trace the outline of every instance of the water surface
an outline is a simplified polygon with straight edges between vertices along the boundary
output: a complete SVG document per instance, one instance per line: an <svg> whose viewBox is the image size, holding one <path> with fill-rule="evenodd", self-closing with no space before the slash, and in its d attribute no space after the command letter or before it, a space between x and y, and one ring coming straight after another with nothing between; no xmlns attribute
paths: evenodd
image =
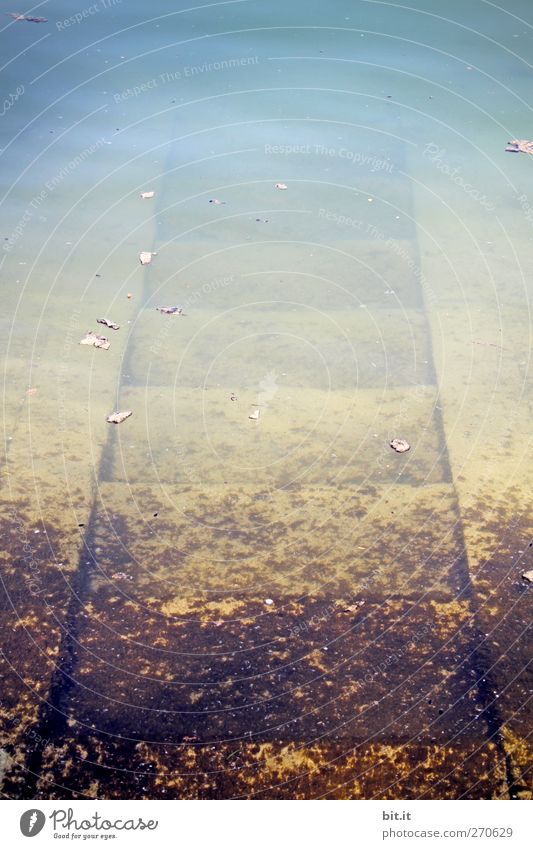
<svg viewBox="0 0 533 849"><path fill-rule="evenodd" d="M2 20L5 104L0 122L5 454L2 471L3 793L11 798L253 798L527 798L530 598L522 573L531 567L530 420L531 158L504 152L508 139L528 137L533 21L527 0L514 0L506 11L485 2L386 2L159 4L101 1L91 7L50 1L38 9L48 23ZM78 346L88 328L109 335L109 351ZM117 409L134 411L120 427L106 424L106 415ZM409 440L411 451L397 455L388 445L394 436ZM182 305L184 315L162 315L156 307ZM102 316L121 324L117 332L95 323ZM151 265L140 266L139 251L155 252Z"/></svg>

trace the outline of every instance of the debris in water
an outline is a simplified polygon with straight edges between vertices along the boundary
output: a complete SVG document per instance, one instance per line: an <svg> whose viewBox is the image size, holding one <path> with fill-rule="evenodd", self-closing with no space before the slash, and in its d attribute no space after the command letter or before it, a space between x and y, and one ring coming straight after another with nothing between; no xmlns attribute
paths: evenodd
<svg viewBox="0 0 533 849"><path fill-rule="evenodd" d="M525 140L514 140L508 142L508 145L505 149L507 152L533 154L533 141Z"/></svg>
<svg viewBox="0 0 533 849"><path fill-rule="evenodd" d="M283 183L280 182L275 184L275 188L276 188L279 190L287 190L288 188L288 186L284 183Z"/></svg>
<svg viewBox="0 0 533 849"><path fill-rule="evenodd" d="M142 265L150 264L153 256L157 256L155 252L152 252L142 251L139 256L140 261Z"/></svg>
<svg viewBox="0 0 533 849"><path fill-rule="evenodd" d="M533 570L530 570L523 573L522 574L522 578L528 582L533 584Z"/></svg>
<svg viewBox="0 0 533 849"><path fill-rule="evenodd" d="M106 421L110 423L120 424L121 423L132 415L132 410L128 411L118 411L111 414L107 416Z"/></svg>
<svg viewBox="0 0 533 849"><path fill-rule="evenodd" d="M11 17L15 20L24 21L30 22L41 23L47 22L48 19L40 17L27 16L23 14L12 12L6 14Z"/></svg>
<svg viewBox="0 0 533 849"><path fill-rule="evenodd" d="M141 199L149 199L154 197L155 195L155 191L144 191L146 192L141 192L140 195Z"/></svg>
<svg viewBox="0 0 533 849"><path fill-rule="evenodd" d="M87 331L86 335L80 342L81 345L86 345L93 346L97 348L102 348L106 350L110 348L110 343L106 336L102 336L97 334L92 331Z"/></svg>
<svg viewBox="0 0 533 849"><path fill-rule="evenodd" d="M226 202L221 200L217 198L212 198L214 199L210 199L209 202L210 203L217 205L225 205Z"/></svg>
<svg viewBox="0 0 533 849"><path fill-rule="evenodd" d="M390 447L394 449L396 452L401 453L407 452L411 447L409 443L404 439L394 438L390 443Z"/></svg>
<svg viewBox="0 0 533 849"><path fill-rule="evenodd" d="M166 307L156 308L156 310L164 314L172 314L183 315L183 308L180 306L174 306L172 307Z"/></svg>
<svg viewBox="0 0 533 849"><path fill-rule="evenodd" d="M472 344L494 347L500 350L507 351L511 350L507 348L505 348L495 343L480 341L482 340L472 340Z"/></svg>
<svg viewBox="0 0 533 849"><path fill-rule="evenodd" d="M98 318L96 322L104 325L111 329L117 330L121 329L119 325L105 318Z"/></svg>
<svg viewBox="0 0 533 849"><path fill-rule="evenodd" d="M254 420L258 420L260 415L260 411L258 409L248 416L249 419Z"/></svg>
<svg viewBox="0 0 533 849"><path fill-rule="evenodd" d="M346 614L355 612L361 607L365 604L365 600L359 600L341 609L341 613Z"/></svg>
<svg viewBox="0 0 533 849"><path fill-rule="evenodd" d="M127 293L127 297L128 299L132 299L133 298L133 294L131 293Z"/></svg>

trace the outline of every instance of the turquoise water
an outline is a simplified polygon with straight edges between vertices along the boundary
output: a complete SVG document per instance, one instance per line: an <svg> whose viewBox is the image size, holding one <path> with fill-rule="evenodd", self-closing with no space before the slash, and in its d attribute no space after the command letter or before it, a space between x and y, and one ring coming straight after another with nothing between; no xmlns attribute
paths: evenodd
<svg viewBox="0 0 533 849"><path fill-rule="evenodd" d="M531 136L532 11L527 0L513 0L505 10L486 2L248 2L184 5L101 0L94 4L44 3L32 12L46 23L1 19L4 104L0 107L4 461L2 466L5 696L4 792L11 797L158 796L518 797L527 793L527 737L530 730L527 627L530 556L531 270L533 158L504 151L508 140ZM78 346L88 329L109 336L109 351ZM395 436L409 441L411 451L398 455L388 445ZM134 413L118 427L105 421L115 409ZM121 325L117 332L95 322L103 316ZM164 315L155 308L177 305L183 315ZM138 262L141 251L154 252L149 266Z"/></svg>

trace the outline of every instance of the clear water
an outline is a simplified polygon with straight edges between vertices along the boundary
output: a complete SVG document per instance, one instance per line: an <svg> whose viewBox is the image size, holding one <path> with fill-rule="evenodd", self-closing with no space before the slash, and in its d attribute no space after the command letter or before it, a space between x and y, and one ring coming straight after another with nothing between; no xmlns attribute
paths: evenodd
<svg viewBox="0 0 533 849"><path fill-rule="evenodd" d="M528 675L528 587L521 574L531 566L531 322L532 158L505 152L507 140L531 136L532 11L528 0L514 0L505 11L490 2L243 2L183 4L100 1L90 6L46 2L32 13L49 18L44 24L2 18L1 223L3 394L5 453L2 474L4 577L4 792L12 796L191 796L490 797L527 795ZM108 351L78 345L88 328L109 336ZM411 451L397 455L388 444L394 436L409 440ZM105 420L119 408L134 414L118 427ZM184 315L163 315L156 308L181 304ZM117 332L95 322L102 316L121 324ZM155 251L151 265L140 266L139 252Z"/></svg>

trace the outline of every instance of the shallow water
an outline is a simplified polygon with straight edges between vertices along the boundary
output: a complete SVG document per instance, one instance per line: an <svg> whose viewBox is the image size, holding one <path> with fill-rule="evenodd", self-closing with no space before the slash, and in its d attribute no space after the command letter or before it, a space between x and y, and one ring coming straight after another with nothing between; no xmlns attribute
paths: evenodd
<svg viewBox="0 0 533 849"><path fill-rule="evenodd" d="M528 137L533 20L527 0L514 0L505 12L486 2L386 2L159 4L149 18L140 2L98 2L90 7L43 3L47 24L2 20L5 100L0 121L5 457L2 468L3 652L3 792L10 797L439 797L521 798L529 795L530 594L522 573L531 567L531 227L530 156L504 152L508 139ZM109 336L108 352L78 345L88 328ZM115 409L132 409L133 416L117 427L104 420ZM406 438L412 449L402 456L388 446L393 437ZM165 316L155 308L180 304L185 314ZM139 251L155 251L151 265L140 266ZM121 325L117 332L95 322L105 316Z"/></svg>

